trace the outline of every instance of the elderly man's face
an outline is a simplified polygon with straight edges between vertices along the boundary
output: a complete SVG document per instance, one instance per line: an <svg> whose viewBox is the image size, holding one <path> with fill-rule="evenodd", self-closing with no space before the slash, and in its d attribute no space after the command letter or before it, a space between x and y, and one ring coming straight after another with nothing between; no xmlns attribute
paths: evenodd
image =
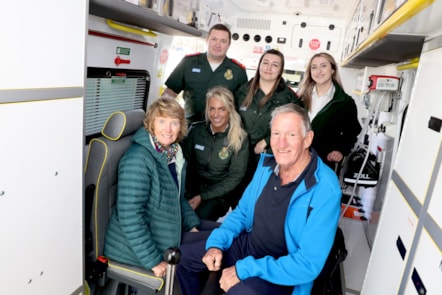
<svg viewBox="0 0 442 295"><path fill-rule="evenodd" d="M313 136L313 132L307 132L305 135L303 129L302 120L300 116L294 113L279 113L274 119L271 128L271 133L270 144L277 163L282 167L295 165L299 160L309 154L308 149L311 144Z"/></svg>

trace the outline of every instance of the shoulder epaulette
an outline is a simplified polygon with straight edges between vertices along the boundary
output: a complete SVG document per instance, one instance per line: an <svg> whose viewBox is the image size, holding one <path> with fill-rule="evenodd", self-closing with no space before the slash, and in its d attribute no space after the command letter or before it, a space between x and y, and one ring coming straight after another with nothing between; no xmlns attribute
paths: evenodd
<svg viewBox="0 0 442 295"><path fill-rule="evenodd" d="M185 55L185 57L188 57L197 56L201 54L200 52L195 52L197 53L193 53Z"/></svg>
<svg viewBox="0 0 442 295"><path fill-rule="evenodd" d="M235 59L232 58L231 61L239 66L243 69L245 70L246 68L247 67Z"/></svg>

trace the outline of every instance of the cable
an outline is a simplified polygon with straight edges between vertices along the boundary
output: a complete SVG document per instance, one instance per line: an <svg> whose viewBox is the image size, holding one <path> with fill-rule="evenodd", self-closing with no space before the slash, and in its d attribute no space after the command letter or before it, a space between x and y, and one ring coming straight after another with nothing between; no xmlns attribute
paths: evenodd
<svg viewBox="0 0 442 295"><path fill-rule="evenodd" d="M346 211L350 205L354 197L355 195L356 197L356 189L360 178L363 171L368 160L369 154L367 151L363 161L363 162L359 171L356 178L355 183L354 183L352 192L351 192L349 200L344 208L341 213L340 219L344 216Z"/></svg>
<svg viewBox="0 0 442 295"><path fill-rule="evenodd" d="M363 141L362 144L363 148L366 152L363 162L360 168L355 181L353 185L353 189L351 193L348 201L342 211L340 216L340 220L344 216L350 205L356 195L356 190L361 176L369 157L370 153L370 144L372 144L372 140L369 139L368 146L363 145ZM369 109L369 114L373 114L371 116L372 123L375 124L377 118L378 118L380 111L379 112L381 103L386 96L386 92L381 92L382 96L377 96L375 103L371 106L375 106L374 111ZM365 132L361 132L358 139L359 145L356 146L353 151L354 152L361 149L361 139L368 133L368 129L370 120L367 120L364 125ZM348 159L346 164L345 171L348 167ZM377 125L373 125L372 128L377 127Z"/></svg>

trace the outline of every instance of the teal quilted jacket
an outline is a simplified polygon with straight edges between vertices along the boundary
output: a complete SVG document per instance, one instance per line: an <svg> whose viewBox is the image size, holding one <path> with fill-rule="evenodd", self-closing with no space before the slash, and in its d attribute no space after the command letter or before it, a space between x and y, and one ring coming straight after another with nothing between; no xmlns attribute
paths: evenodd
<svg viewBox="0 0 442 295"><path fill-rule="evenodd" d="M178 189L169 169L165 155L157 152L154 147L149 133L142 126L134 135L131 146L120 160L118 175L118 185L116 205L113 211L106 235L104 254L111 259L121 262L150 269L163 260L164 251L171 246L179 246L182 230L187 231L199 225L199 220L197 216L184 198L183 190ZM185 161L180 148L176 158L176 165L180 188L184 183Z"/></svg>

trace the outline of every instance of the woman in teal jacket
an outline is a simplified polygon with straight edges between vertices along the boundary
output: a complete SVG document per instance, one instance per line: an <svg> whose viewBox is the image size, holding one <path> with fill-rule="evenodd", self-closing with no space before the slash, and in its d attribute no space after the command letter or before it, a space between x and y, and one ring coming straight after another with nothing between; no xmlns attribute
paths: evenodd
<svg viewBox="0 0 442 295"><path fill-rule="evenodd" d="M158 99L151 106L146 114L144 125L134 134L131 145L119 162L118 175L118 183L116 205L113 211L106 235L104 254L110 258L120 262L142 267L153 271L155 276L162 277L166 275L167 265L163 258L164 252L167 248L180 245L182 231L196 230L200 223L198 218L184 197L185 160L178 142L184 137L187 131L187 124L184 117L184 109L173 99Z"/></svg>

